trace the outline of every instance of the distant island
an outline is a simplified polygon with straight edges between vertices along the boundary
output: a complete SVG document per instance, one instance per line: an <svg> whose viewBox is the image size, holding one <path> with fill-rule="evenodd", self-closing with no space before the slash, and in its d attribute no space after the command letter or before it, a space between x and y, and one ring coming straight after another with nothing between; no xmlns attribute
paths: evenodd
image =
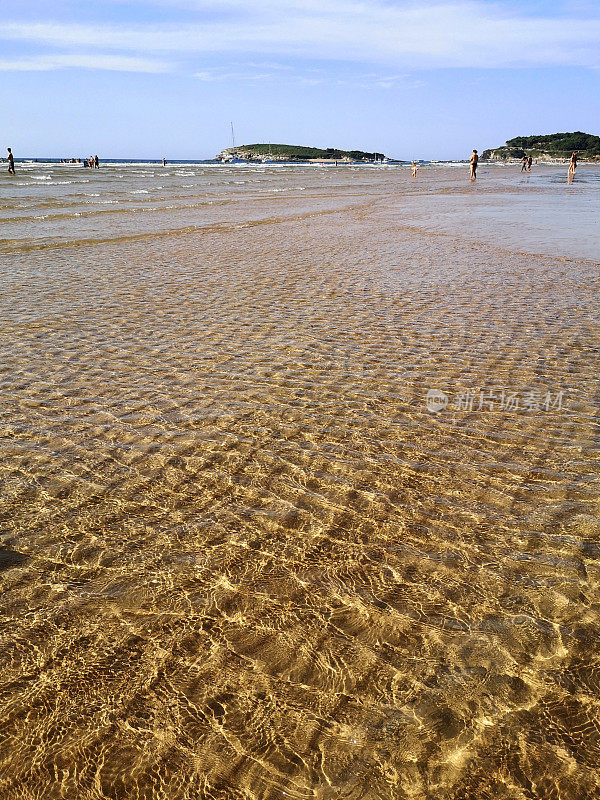
<svg viewBox="0 0 600 800"><path fill-rule="evenodd" d="M220 161L227 162L238 160L253 162L263 162L267 161L282 162L340 161L345 162L373 162L386 160L385 155L381 153L356 150L349 151L332 148L321 148L281 144L271 144L259 143L226 148L215 158Z"/></svg>
<svg viewBox="0 0 600 800"><path fill-rule="evenodd" d="M524 137L516 137L507 141L505 145L494 149L487 149L482 154L482 159L489 161L504 161L510 159L520 159L526 156L531 156L538 160L545 161L564 160L569 158L573 151L578 151L581 160L600 160L600 136L579 132L569 133L558 133L546 135L536 135Z"/></svg>

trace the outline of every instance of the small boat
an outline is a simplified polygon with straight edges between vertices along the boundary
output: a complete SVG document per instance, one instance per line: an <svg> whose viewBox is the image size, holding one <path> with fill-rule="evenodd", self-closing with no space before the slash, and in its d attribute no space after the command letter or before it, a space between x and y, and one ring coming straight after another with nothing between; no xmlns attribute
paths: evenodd
<svg viewBox="0 0 600 800"><path fill-rule="evenodd" d="M225 154L227 155L222 155L219 160L221 164L236 164L245 163L247 162L243 159L238 158L229 153Z"/></svg>

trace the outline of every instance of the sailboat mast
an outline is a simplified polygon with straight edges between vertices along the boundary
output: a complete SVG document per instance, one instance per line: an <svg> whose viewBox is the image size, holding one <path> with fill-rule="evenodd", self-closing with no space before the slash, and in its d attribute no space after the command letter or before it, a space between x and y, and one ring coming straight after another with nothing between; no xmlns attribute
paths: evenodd
<svg viewBox="0 0 600 800"><path fill-rule="evenodd" d="M231 127L232 141L232 145L235 149L235 138L234 127L233 122L231 122Z"/></svg>

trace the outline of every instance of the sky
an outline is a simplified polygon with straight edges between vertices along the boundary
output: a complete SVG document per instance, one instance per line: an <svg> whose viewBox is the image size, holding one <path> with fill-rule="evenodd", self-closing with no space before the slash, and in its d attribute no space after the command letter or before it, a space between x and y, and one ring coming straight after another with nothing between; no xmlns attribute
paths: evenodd
<svg viewBox="0 0 600 800"><path fill-rule="evenodd" d="M268 142L377 151L401 159L462 159L473 150L497 146L513 136L580 130L600 135L600 3L557 0L422 0L418 3L401 0L56 0L3 0L0 27L0 79L3 85L0 147L11 146L17 157L69 157L97 153L106 158L211 158L231 143L231 121L237 144Z"/></svg>

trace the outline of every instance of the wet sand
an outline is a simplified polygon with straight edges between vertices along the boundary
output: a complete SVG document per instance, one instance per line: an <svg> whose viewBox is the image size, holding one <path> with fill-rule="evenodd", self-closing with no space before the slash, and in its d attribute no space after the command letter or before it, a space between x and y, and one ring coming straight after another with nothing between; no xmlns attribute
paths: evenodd
<svg viewBox="0 0 600 800"><path fill-rule="evenodd" d="M499 171L475 189L460 189L457 171L433 171L415 188L407 170L226 170L182 175L109 167L89 184L32 188L26 175L3 203L0 394L0 477L1 483L0 798L19 800L343 798L434 800L579 800L600 797L599 656L600 501L598 455L599 265L571 240L523 244L509 223L515 195L528 205L557 191L551 177L536 190ZM469 208L497 210L478 236L460 222ZM536 398L537 408L500 409L501 390ZM425 405L429 388L448 393L449 407L434 414ZM54 167L51 181L90 176ZM561 408L542 406L547 393L563 393ZM428 199L445 209L446 217L426 215ZM457 405L470 389L473 407Z"/></svg>

